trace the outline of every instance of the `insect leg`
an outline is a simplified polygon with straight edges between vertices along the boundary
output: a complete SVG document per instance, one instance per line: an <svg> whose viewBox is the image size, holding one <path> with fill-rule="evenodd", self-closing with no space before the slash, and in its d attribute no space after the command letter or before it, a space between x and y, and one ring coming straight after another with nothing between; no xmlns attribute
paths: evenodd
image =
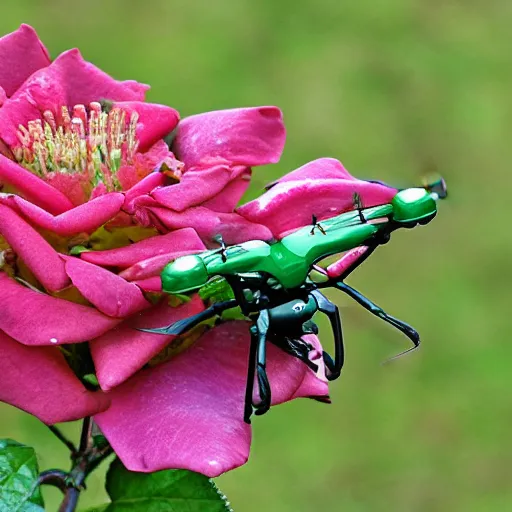
<svg viewBox="0 0 512 512"><path fill-rule="evenodd" d="M417 331L413 327L402 321L388 314L380 307L364 296L356 290L343 282L337 282L332 285L344 292L351 297L362 306L370 312L396 328L410 339L414 346L401 354L399 356L416 349L420 344L420 337Z"/></svg>
<svg viewBox="0 0 512 512"><path fill-rule="evenodd" d="M270 321L268 310L262 310L256 323L257 335L257 360L256 369L258 382L260 401L258 404L254 404L256 415L261 415L265 413L269 410L271 403L271 390L266 370L266 339Z"/></svg>
<svg viewBox="0 0 512 512"><path fill-rule="evenodd" d="M335 304L330 301L318 290L315 290L311 292L311 294L315 300L318 306L318 310L328 316L334 336L335 346L335 360L333 361L330 355L324 351L323 356L324 362L328 370L327 379L331 381L337 379L340 375L344 362L344 350L342 326L338 308Z"/></svg>
<svg viewBox="0 0 512 512"><path fill-rule="evenodd" d="M249 424L252 423L250 419L253 412L253 392L257 351L258 347L258 331L256 326L250 327L251 339L249 354L248 369L245 398L244 421Z"/></svg>
<svg viewBox="0 0 512 512"><path fill-rule="evenodd" d="M158 328L140 328L136 330L145 332L168 335L179 335L191 329L203 321L213 317L228 309L235 308L238 304L235 299L231 299L231 300L215 303L211 306L198 314L192 316L178 321L166 327Z"/></svg>

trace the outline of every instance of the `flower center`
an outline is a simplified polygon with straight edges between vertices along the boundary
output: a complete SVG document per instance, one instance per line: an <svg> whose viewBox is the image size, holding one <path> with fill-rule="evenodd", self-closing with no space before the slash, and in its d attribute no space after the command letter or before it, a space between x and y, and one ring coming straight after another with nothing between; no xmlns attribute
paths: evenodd
<svg viewBox="0 0 512 512"><path fill-rule="evenodd" d="M20 125L17 134L20 145L13 149L14 155L19 164L44 179L51 177L53 173L80 175L95 186L103 182L108 190L115 190L120 188L116 174L122 165L132 165L138 146L136 131L138 115L135 111L128 116L126 111L116 106L108 111L103 110L100 103L92 102L87 110L83 104L74 106L71 114L66 106L62 106L58 121L51 111L44 111L43 120L39 119L29 122L27 128Z"/></svg>

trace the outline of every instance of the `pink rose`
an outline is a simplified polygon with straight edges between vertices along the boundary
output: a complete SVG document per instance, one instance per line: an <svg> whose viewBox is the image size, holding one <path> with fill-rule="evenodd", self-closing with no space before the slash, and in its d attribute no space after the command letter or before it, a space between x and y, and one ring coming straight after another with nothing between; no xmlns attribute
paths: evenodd
<svg viewBox="0 0 512 512"><path fill-rule="evenodd" d="M335 159L319 159L287 176L257 200L234 210L250 181L251 167L278 162L286 138L280 110L274 107L247 108L205 113L180 120L177 112L170 107L143 102L147 86L132 81L118 82L84 60L76 49L65 52L52 61L33 29L24 25L19 30L0 39L0 346L1 350L0 399L29 412L48 424L93 416L128 469L148 472L166 468L187 468L213 477L244 463L249 455L251 429L243 420L244 398L249 342L247 322L233 321L209 330L189 348L166 360L166 349L173 349L174 336L163 336L135 330L170 324L206 308L199 296L172 308L161 290L159 273L170 260L214 246L213 237L221 233L228 244L254 239L269 239L309 223L314 212L320 219L348 209L352 191L359 191L366 206L386 202L395 190L353 179ZM268 368L274 404L305 396L328 401L328 392L318 338L309 336L319 367L317 375L301 362L270 345ZM84 386L84 373L95 373L101 389L94 392ZM177 127L171 153L163 138Z"/></svg>

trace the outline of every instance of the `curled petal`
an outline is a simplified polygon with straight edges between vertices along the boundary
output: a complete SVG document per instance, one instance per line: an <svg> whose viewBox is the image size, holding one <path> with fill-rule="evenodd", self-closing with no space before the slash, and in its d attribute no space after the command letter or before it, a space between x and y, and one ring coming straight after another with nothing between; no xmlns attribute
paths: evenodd
<svg viewBox="0 0 512 512"><path fill-rule="evenodd" d="M250 426L243 422L249 340L247 322L228 322L207 332L190 348L169 361L153 369L143 370L111 392L112 407L94 418L127 468L135 471L150 472L167 468L184 468L214 477L245 463L249 454L251 435ZM268 349L268 371L275 404L295 398L309 374L317 377L301 362L269 344ZM321 380L317 390L308 384L304 390L307 394L316 393L327 394L327 385ZM144 435L149 427L152 431L152 436Z"/></svg>
<svg viewBox="0 0 512 512"><path fill-rule="evenodd" d="M179 123L177 135L174 142L173 147L177 157L189 167L205 165L217 161L225 161L246 166L254 166L275 163L279 160L284 146L285 134L281 111L275 107L258 107L216 111L195 115L184 119Z"/></svg>
<svg viewBox="0 0 512 512"><path fill-rule="evenodd" d="M260 197L238 208L236 212L250 221L264 224L269 227L276 237L288 231L311 224L312 215L316 216L319 220L337 215L354 209L354 193L358 193L361 198L363 206L368 207L389 203L398 191L391 187L359 180L337 179L308 180L292 181L277 184Z"/></svg>
<svg viewBox="0 0 512 512"><path fill-rule="evenodd" d="M134 281L134 282L138 286L143 290L147 292L153 292L158 293L162 292L162 284L160 276L156 276Z"/></svg>
<svg viewBox="0 0 512 512"><path fill-rule="evenodd" d="M144 222L146 214L149 219L154 219L168 229L179 229L188 226L193 227L206 245L211 246L215 236L220 234L228 245L239 243L250 240L268 240L272 238L272 234L266 226L248 221L236 213L226 213L214 212L204 207L192 207L180 213L163 208L153 207L148 207L136 213L137 218Z"/></svg>
<svg viewBox="0 0 512 512"><path fill-rule="evenodd" d="M140 101L134 101L130 102L117 102L114 104L129 113L136 112L138 116L136 132L139 143L139 151L145 151L152 146L156 142L172 132L177 125L179 120L179 113L174 109L165 105L148 103Z"/></svg>
<svg viewBox="0 0 512 512"><path fill-rule="evenodd" d="M32 73L50 64L50 59L47 50L39 39L34 29L28 25L22 24L18 30L0 38L0 87L4 89L7 96L11 96Z"/></svg>
<svg viewBox="0 0 512 512"><path fill-rule="evenodd" d="M25 169L0 153L0 183L6 183L11 185L25 197L30 201L52 214L57 215L73 208L73 203L61 192L41 179L31 172ZM3 110L3 107L0 111L0 118Z"/></svg>
<svg viewBox="0 0 512 512"><path fill-rule="evenodd" d="M238 204L243 195L246 191L250 183L251 172L250 168L245 168L245 171L235 179L228 183L226 187L212 198L204 202L202 206L217 212L232 213Z"/></svg>
<svg viewBox="0 0 512 512"><path fill-rule="evenodd" d="M150 193L154 189L165 184L166 179L164 174L159 172L152 172L128 190L125 194L125 201L123 205L123 210L130 214L131 214L135 211L132 202L139 197Z"/></svg>
<svg viewBox="0 0 512 512"><path fill-rule="evenodd" d="M267 190L279 183L283 183L289 181L298 181L308 179L314 180L319 179L338 179L357 180L349 174L340 161L332 158L319 158L306 164L282 177L266 186Z"/></svg>
<svg viewBox="0 0 512 512"><path fill-rule="evenodd" d="M148 86L132 81L118 82L93 65L85 61L78 50L74 49L64 52L50 65L36 72L30 76L9 100L7 100L0 111L0 136L8 145L13 146L17 144L16 133L19 125L27 126L29 121L41 118L41 113L48 110L58 114L62 106L73 106L79 104L87 105L92 102L104 99L115 101L143 100Z"/></svg>
<svg viewBox="0 0 512 512"><path fill-rule="evenodd" d="M332 264L328 266L326 270L329 278L335 278L340 276L356 261L369 249L365 246L360 246L348 251L338 260Z"/></svg>
<svg viewBox="0 0 512 512"><path fill-rule="evenodd" d="M111 219L115 217L120 210L124 200L123 194L119 193L108 193L56 216L52 215L46 211L18 196L9 196L4 202L12 205L28 219L32 225L45 229L62 236L69 236L84 232L91 233Z"/></svg>
<svg viewBox="0 0 512 512"><path fill-rule="evenodd" d="M153 334L136 330L138 328L152 328L165 326L198 313L204 310L204 306L199 296L194 296L189 302L179 307L174 308L169 306L166 298L157 306L127 320L115 328L92 341L90 345L99 383L103 390L107 391L119 385L139 370L169 344L177 336Z"/></svg>
<svg viewBox="0 0 512 512"><path fill-rule="evenodd" d="M83 296L100 311L106 315L117 318L123 318L150 307L150 303L144 297L139 287L131 283L111 272L98 266L84 261L79 258L63 256L67 273L73 283Z"/></svg>
<svg viewBox="0 0 512 512"><path fill-rule="evenodd" d="M96 265L114 267L127 268L141 261L157 256L185 251L196 251L204 250L205 247L195 230L191 228L185 228L163 235L155 236L122 248L101 251L89 252L85 252L80 255L82 259Z"/></svg>
<svg viewBox="0 0 512 512"><path fill-rule="evenodd" d="M15 282L4 273L0 271L0 299L2 306L0 310L0 329L19 342L25 345L55 345L88 341L99 336L117 325L121 320L108 317L93 308L49 296L32 290Z"/></svg>
<svg viewBox="0 0 512 512"><path fill-rule="evenodd" d="M2 356L2 370L0 374L0 401L8 403L34 415L47 424L75 420L98 413L106 409L109 404L109 398L101 392L94 393L87 391L68 366L62 354L56 347L27 347L18 343L0 330L0 352Z"/></svg>
<svg viewBox="0 0 512 512"><path fill-rule="evenodd" d="M10 208L4 205L0 204L0 233L7 241L12 248L30 269L38 280L47 289L51 291L59 290L65 287L70 283L64 268L64 264L58 254L48 242L33 228Z"/></svg>

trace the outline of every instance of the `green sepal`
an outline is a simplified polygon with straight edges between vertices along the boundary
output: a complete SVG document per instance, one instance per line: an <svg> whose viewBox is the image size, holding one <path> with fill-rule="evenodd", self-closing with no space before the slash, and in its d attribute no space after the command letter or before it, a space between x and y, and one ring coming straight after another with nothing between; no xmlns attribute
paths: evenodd
<svg viewBox="0 0 512 512"><path fill-rule="evenodd" d="M39 472L35 450L29 447L10 439L2 439L0 442L0 512L39 512L44 511L43 504L43 500L37 482Z"/></svg>
<svg viewBox="0 0 512 512"><path fill-rule="evenodd" d="M106 488L112 502L106 506L100 506L86 512L209 512L232 512L229 503L224 495L218 489L211 479L201 474L183 470L165 470L152 473L139 473L128 471L117 458L111 465L107 475Z"/></svg>
<svg viewBox="0 0 512 512"><path fill-rule="evenodd" d="M75 246L74 246L69 250L69 254L74 256L79 255L84 252L91 252L91 249L86 247L82 245L77 245Z"/></svg>

